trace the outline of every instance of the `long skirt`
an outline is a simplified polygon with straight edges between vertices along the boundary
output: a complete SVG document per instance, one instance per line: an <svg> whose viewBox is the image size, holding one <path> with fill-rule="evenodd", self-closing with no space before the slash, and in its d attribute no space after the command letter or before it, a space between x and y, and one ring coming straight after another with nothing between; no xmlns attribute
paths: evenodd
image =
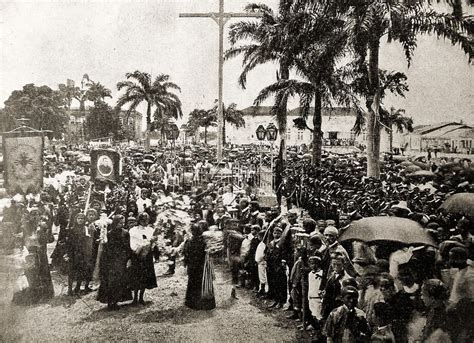
<svg viewBox="0 0 474 343"><path fill-rule="evenodd" d="M133 299L126 270L127 256L110 256L109 254L103 253L101 257L99 277L100 277L100 286L98 291L97 300L102 303L113 304L120 302L128 301Z"/></svg>
<svg viewBox="0 0 474 343"><path fill-rule="evenodd" d="M156 275L154 267L153 258L153 253L151 252L144 257L141 257L136 254L132 254L131 261L132 266L131 267L129 276L130 280L130 285L131 289L135 290L146 289L152 289L157 287Z"/></svg>
<svg viewBox="0 0 474 343"><path fill-rule="evenodd" d="M215 296L207 297L202 297L202 288L203 270L204 270L203 266L188 266L188 280L186 293L185 300L185 305L193 309L200 310L210 310L216 307Z"/></svg>

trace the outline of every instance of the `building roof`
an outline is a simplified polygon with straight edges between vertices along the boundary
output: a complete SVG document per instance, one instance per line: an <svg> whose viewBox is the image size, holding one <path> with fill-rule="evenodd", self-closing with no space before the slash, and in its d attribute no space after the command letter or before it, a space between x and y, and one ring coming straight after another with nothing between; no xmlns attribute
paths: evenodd
<svg viewBox="0 0 474 343"><path fill-rule="evenodd" d="M460 127L455 129L454 129L445 133L440 137L442 138L446 138L450 139L453 138L464 139L462 138L474 139L474 128L472 127Z"/></svg>
<svg viewBox="0 0 474 343"><path fill-rule="evenodd" d="M461 123L455 122L441 122L443 123L439 123L430 125L423 125L418 127L414 129L413 133L424 135L430 134L431 138L437 135L445 133L446 132L455 128L466 126L466 125ZM438 130L440 133L438 134Z"/></svg>
<svg viewBox="0 0 474 343"><path fill-rule="evenodd" d="M334 107L330 108L322 108L322 116L355 116L355 112L353 109L345 107ZM257 116L274 116L271 112L273 106L251 106L242 110L244 115ZM296 108L288 111L288 116L299 116L300 111L300 107ZM310 115L311 117L314 113L314 107L311 107L309 116Z"/></svg>

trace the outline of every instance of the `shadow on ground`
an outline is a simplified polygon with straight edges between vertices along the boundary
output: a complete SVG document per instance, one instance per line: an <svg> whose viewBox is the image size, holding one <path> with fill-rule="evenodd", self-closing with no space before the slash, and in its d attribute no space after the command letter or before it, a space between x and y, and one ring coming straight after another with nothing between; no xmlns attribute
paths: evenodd
<svg viewBox="0 0 474 343"><path fill-rule="evenodd" d="M174 324L180 325L199 322L214 317L214 311L203 311L193 310L184 306L177 308L171 308L152 311L147 312L138 314L135 317L136 321L147 323L158 323L170 321Z"/></svg>

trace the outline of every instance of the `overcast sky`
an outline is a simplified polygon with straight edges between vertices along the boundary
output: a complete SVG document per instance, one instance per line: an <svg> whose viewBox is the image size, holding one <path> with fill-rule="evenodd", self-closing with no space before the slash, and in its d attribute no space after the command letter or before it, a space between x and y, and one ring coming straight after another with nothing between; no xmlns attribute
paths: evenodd
<svg viewBox="0 0 474 343"><path fill-rule="evenodd" d="M79 86L83 74L87 73L93 81L100 82L113 91L114 101L118 94L116 87L117 82L123 80L125 73L138 70L154 74L165 73L182 88L181 98L185 115L195 108L210 108L217 97L217 75L218 29L213 20L204 18L178 18L179 12L201 12L218 11L218 0L93 1L38 1L34 3L0 0L0 104L4 102L13 91L28 83L56 88L59 83L66 83L66 79L74 79ZM449 120L461 120L474 123L474 87L473 70L459 47L453 47L450 43L430 37L421 37L411 66L408 70L401 46L396 43L382 45L380 62L383 69L403 71L407 74L410 90L406 99L396 99L389 97L385 102L388 107L404 108L414 119L416 124L433 123ZM269 65L258 68L249 75L247 90L240 89L237 80L241 67L241 59L226 62L224 69L224 100L226 104L236 102L241 109L250 106L261 88L275 81L275 66ZM241 11L248 1L242 0L226 0L226 11ZM264 1L275 7L277 0ZM297 106L295 100L290 107ZM230 47L226 41L225 48Z"/></svg>

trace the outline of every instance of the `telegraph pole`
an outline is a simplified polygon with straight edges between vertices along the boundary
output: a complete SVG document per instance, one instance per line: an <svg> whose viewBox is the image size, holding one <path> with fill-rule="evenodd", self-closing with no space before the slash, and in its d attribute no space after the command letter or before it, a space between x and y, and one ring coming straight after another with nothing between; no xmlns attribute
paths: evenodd
<svg viewBox="0 0 474 343"><path fill-rule="evenodd" d="M183 13L179 14L179 18L211 18L218 24L219 30L219 47L218 70L218 112L217 157L218 162L222 162L223 136L223 125L224 121L223 108L223 73L224 55L223 51L224 31L224 27L228 20L232 18L257 18L263 16L258 13L236 13L224 12L224 0L219 0L219 12L203 13Z"/></svg>

